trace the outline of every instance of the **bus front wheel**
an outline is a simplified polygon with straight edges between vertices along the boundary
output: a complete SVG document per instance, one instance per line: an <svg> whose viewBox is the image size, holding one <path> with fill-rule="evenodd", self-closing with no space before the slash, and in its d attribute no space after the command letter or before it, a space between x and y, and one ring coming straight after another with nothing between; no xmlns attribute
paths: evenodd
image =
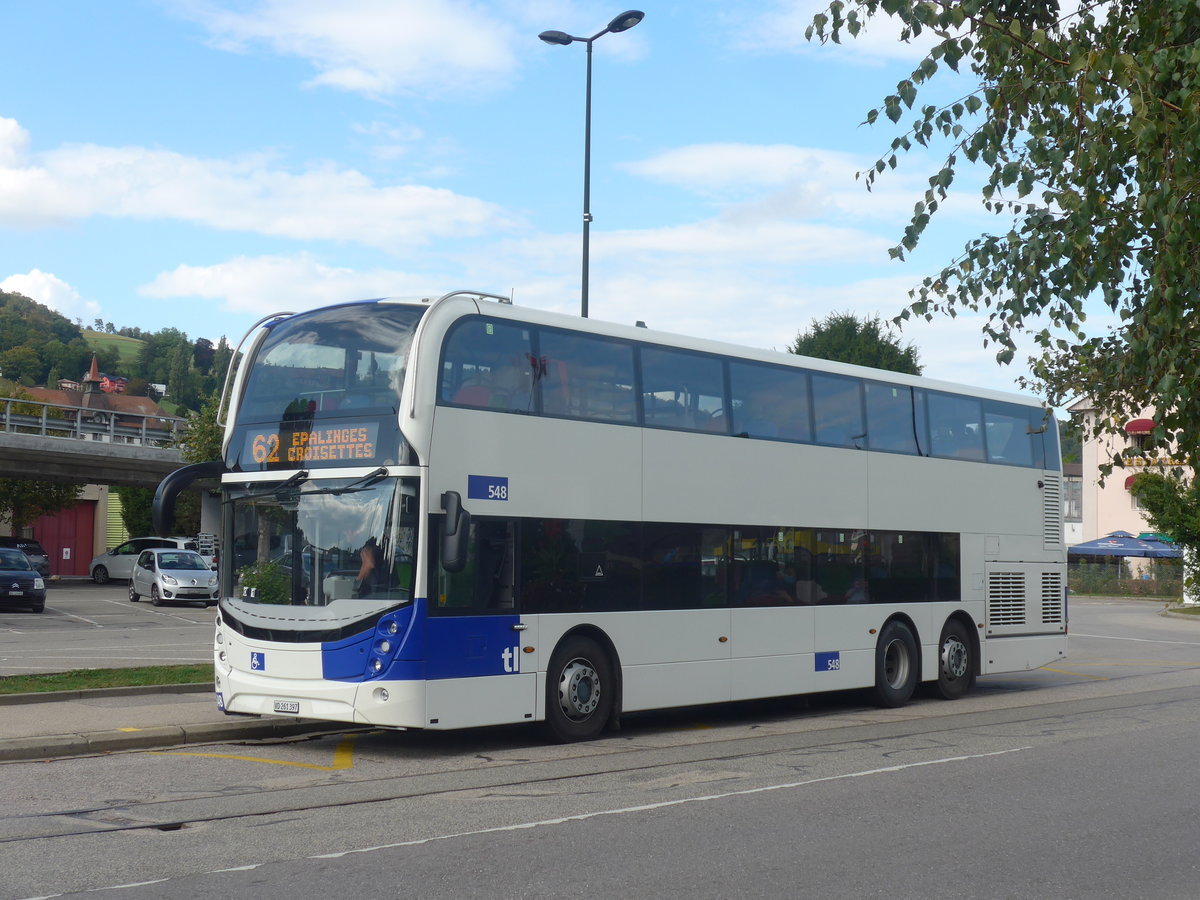
<svg viewBox="0 0 1200 900"><path fill-rule="evenodd" d="M943 629L939 645L939 671L937 683L937 693L945 699L950 700L961 698L974 685L976 668L970 633L959 619L950 619Z"/></svg>
<svg viewBox="0 0 1200 900"><path fill-rule="evenodd" d="M881 706L893 708L905 705L913 695L919 680L919 668L917 644L911 630L903 622L891 621L884 626L878 639L876 651L876 673L875 696Z"/></svg>
<svg viewBox="0 0 1200 900"><path fill-rule="evenodd" d="M582 637L572 637L563 642L552 656L547 679L546 728L553 741L564 742L590 740L599 736L609 721L613 708L615 688L612 666L607 654L595 641Z"/></svg>

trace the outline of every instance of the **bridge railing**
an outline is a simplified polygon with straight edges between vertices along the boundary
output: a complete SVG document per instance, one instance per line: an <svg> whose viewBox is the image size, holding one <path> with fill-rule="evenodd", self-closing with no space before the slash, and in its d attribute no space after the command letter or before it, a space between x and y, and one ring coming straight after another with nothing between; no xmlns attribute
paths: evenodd
<svg viewBox="0 0 1200 900"><path fill-rule="evenodd" d="M160 446L172 445L186 431L186 420L178 417L148 415L42 402L28 399L0 398L0 430L5 432L71 439Z"/></svg>

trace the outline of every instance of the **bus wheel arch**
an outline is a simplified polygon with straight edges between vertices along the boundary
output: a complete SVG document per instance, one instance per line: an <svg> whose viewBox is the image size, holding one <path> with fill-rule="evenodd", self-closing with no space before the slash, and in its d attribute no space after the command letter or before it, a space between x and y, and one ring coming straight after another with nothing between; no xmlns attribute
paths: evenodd
<svg viewBox="0 0 1200 900"><path fill-rule="evenodd" d="M916 629L910 620L903 616L894 616L880 628L876 646L875 661L875 698L881 706L892 708L903 706L910 700L921 680L921 667L920 648Z"/></svg>
<svg viewBox="0 0 1200 900"><path fill-rule="evenodd" d="M974 684L979 671L980 659L979 641L971 620L960 611L948 617L939 636L937 665L938 677L934 685L937 695L948 700L958 699L967 693Z"/></svg>
<svg viewBox="0 0 1200 900"><path fill-rule="evenodd" d="M621 705L621 684L619 660L614 646L605 634L597 629L582 627L570 631L561 638L551 655L546 677L546 698L545 729L551 739L562 743L595 739L608 727L617 722Z"/></svg>

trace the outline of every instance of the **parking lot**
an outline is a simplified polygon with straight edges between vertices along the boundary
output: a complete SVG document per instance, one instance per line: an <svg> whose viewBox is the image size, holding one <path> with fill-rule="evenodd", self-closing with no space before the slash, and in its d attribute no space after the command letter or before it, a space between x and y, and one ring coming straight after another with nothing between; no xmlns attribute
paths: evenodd
<svg viewBox="0 0 1200 900"><path fill-rule="evenodd" d="M146 599L136 603L129 602L127 582L113 582L102 586L86 581L71 580L51 583L47 591L46 608L42 614L32 614L24 608L8 608L0 604L0 676L61 671L75 669L211 662L214 608L205 608L202 604L184 603L154 607Z"/></svg>

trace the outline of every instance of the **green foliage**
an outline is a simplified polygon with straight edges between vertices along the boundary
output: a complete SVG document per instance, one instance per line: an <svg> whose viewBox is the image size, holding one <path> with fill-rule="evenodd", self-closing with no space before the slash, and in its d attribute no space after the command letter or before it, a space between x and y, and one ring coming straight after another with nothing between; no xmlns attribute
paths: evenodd
<svg viewBox="0 0 1200 900"><path fill-rule="evenodd" d="M179 444L184 459L191 463L205 462L222 459L223 430L217 423L218 409L220 397L214 393L202 402L199 412L188 416L186 430Z"/></svg>
<svg viewBox="0 0 1200 900"><path fill-rule="evenodd" d="M15 533L29 525L41 516L76 506L80 487L74 484L0 478L0 519L7 519Z"/></svg>
<svg viewBox="0 0 1200 900"><path fill-rule="evenodd" d="M905 151L940 142L949 149L891 255L901 259L914 249L964 163L981 165L987 173L981 200L1001 223L997 230L969 240L962 255L913 290L902 318L986 311L985 340L996 344L998 361L1011 362L1019 332L1031 335L1040 349L1026 386L1044 391L1049 405L1060 406L1081 393L1115 418L1099 417L1096 430L1110 431L1146 406L1158 409L1156 438L1172 440L1191 457L1200 449L1200 318L1190 314L1200 290L1200 20L1194 0L1125 0L1083 5L1061 18L1034 0L961 0L952 4L914 0L839 0L814 18L808 37L837 43L843 35L856 36L869 18L887 15L902 24L902 38L933 37L932 49L865 120L873 124L883 116L903 129L865 177L868 189ZM947 105L919 104L918 93L938 75L969 73L964 94ZM1117 326L1094 334L1085 330L1086 303L1101 303L1116 316Z"/></svg>
<svg viewBox="0 0 1200 900"><path fill-rule="evenodd" d="M1134 577L1126 560L1119 559L1114 562L1095 560L1072 562L1068 567L1068 588L1073 595L1089 595L1151 597L1177 599L1182 595L1182 567L1179 559L1156 559L1150 562L1145 577Z"/></svg>
<svg viewBox="0 0 1200 900"><path fill-rule="evenodd" d="M1059 422L1061 446L1061 454L1063 463L1078 463L1082 461L1082 427L1079 421L1072 419Z"/></svg>
<svg viewBox="0 0 1200 900"><path fill-rule="evenodd" d="M281 565L273 562L260 562L244 567L240 572L240 587L255 589L258 603L277 604L289 604L291 596L291 580Z"/></svg>
<svg viewBox="0 0 1200 900"><path fill-rule="evenodd" d="M1194 551L1200 551L1200 483L1197 479L1151 471L1138 474L1130 488L1153 530L1168 535L1182 548L1193 551L1186 567L1186 574L1191 583L1200 583L1200 555Z"/></svg>
<svg viewBox="0 0 1200 900"><path fill-rule="evenodd" d="M181 405L183 413L198 409L204 396L219 390L232 352L223 336L215 348L208 339L199 339L194 346L185 333L171 327L150 334L135 327L114 328L113 323L97 319L95 330L83 330L58 313L19 294L0 292L0 371L12 381L29 386L56 387L59 376L77 380L87 373L94 353L101 373L127 377L136 387L129 393L145 397L147 382L168 385L169 402Z"/></svg>
<svg viewBox="0 0 1200 900"><path fill-rule="evenodd" d="M153 535L151 507L154 494L153 489L130 486L118 486L113 488L120 498L122 523L130 535Z"/></svg>
<svg viewBox="0 0 1200 900"><path fill-rule="evenodd" d="M798 334L788 351L795 354L918 375L922 372L917 348L910 344L905 347L878 317L860 320L851 313L832 313L820 321L814 321L808 330Z"/></svg>

